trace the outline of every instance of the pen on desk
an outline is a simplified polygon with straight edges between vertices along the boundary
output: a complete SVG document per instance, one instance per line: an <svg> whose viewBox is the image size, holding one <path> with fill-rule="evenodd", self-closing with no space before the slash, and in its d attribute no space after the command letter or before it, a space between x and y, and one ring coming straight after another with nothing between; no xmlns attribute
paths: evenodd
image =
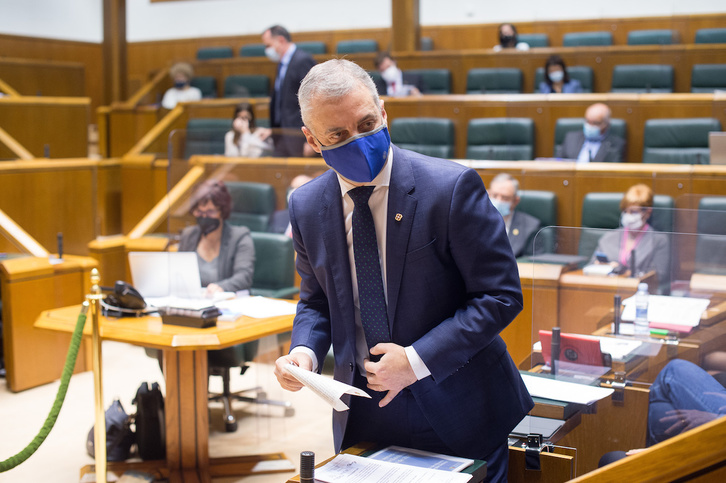
<svg viewBox="0 0 726 483"><path fill-rule="evenodd" d="M656 338L668 338L673 335L669 330L665 329L650 329L650 336Z"/></svg>

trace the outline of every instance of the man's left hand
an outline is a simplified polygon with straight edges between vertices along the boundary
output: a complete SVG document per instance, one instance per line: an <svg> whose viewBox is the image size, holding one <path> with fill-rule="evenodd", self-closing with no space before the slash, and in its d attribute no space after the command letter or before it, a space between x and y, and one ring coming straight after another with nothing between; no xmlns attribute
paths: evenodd
<svg viewBox="0 0 726 483"><path fill-rule="evenodd" d="M379 403L379 407L384 407L404 388L414 383L417 379L403 347L392 343L380 343L369 350L372 355L381 355L379 362L372 362L366 358L364 365L367 374L368 388L379 392L388 391L386 395Z"/></svg>

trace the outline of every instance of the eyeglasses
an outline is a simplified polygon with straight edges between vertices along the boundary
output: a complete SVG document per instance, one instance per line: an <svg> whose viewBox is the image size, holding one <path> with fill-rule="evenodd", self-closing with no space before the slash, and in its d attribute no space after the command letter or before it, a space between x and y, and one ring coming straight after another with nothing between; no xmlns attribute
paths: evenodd
<svg viewBox="0 0 726 483"><path fill-rule="evenodd" d="M635 206L637 207L629 207L624 210L625 213L634 214L641 214L645 211L643 208L639 207Z"/></svg>
<svg viewBox="0 0 726 483"><path fill-rule="evenodd" d="M221 212L220 211L216 209L204 210L196 209L192 211L193 215L198 217L201 216L212 217L217 215Z"/></svg>

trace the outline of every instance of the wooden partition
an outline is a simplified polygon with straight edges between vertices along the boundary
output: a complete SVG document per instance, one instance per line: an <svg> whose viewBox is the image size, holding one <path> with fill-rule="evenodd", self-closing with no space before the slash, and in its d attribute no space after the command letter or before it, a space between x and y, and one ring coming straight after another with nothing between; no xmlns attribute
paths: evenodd
<svg viewBox="0 0 726 483"><path fill-rule="evenodd" d="M88 153L88 127L90 116L90 99L83 97L39 97L10 96L0 98L0 125L16 140L36 157L41 158L48 154L52 158L86 157ZM0 159L15 159L16 155L0 145Z"/></svg>
<svg viewBox="0 0 726 483"><path fill-rule="evenodd" d="M27 96L76 97L86 97L85 80L85 65L77 62L67 62L44 60L8 58L0 58L0 77L15 89L19 94Z"/></svg>

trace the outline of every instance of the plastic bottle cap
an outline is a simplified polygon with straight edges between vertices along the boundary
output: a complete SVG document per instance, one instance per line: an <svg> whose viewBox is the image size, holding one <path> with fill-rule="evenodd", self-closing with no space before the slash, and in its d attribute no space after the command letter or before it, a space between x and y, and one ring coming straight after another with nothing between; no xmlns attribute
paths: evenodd
<svg viewBox="0 0 726 483"><path fill-rule="evenodd" d="M648 291L648 287L647 283L644 282L640 282L638 286L638 291Z"/></svg>

